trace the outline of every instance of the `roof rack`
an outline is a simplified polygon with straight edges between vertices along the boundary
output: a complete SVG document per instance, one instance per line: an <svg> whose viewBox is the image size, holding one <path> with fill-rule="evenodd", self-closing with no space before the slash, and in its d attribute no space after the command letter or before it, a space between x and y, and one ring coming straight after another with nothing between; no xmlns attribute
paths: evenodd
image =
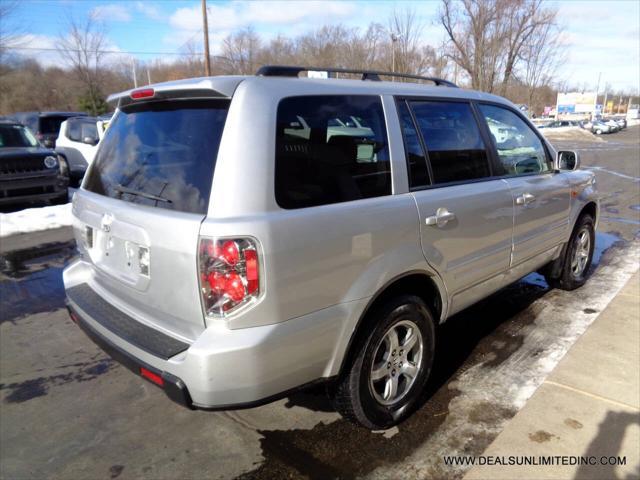
<svg viewBox="0 0 640 480"><path fill-rule="evenodd" d="M444 86L458 88L455 83L440 78L393 72L388 72L372 70L348 69L344 68L322 67L287 66L279 65L266 65L259 68L255 75L260 76L298 77L299 73L305 71L315 71L333 73L361 74L361 80L380 81L380 76L387 76L431 81L437 86Z"/></svg>

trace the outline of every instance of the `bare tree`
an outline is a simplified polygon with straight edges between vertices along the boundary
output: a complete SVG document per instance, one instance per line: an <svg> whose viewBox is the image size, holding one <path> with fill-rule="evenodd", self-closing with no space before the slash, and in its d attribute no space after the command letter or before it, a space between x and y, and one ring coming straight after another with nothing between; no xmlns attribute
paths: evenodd
<svg viewBox="0 0 640 480"><path fill-rule="evenodd" d="M523 66L521 70L521 77L523 82L527 88L527 104L533 109L537 100L536 95L539 93L542 86L550 84L558 68L564 57L561 53L562 46L556 31L556 27L553 24L549 23L538 29L535 34L530 36L528 40L523 44L519 54L519 58Z"/></svg>
<svg viewBox="0 0 640 480"><path fill-rule="evenodd" d="M464 0L459 4L451 0L443 0L439 16L439 21L443 26L451 42L447 55L467 73L470 78L472 88L492 92L501 62L501 54L502 32L497 28L498 18L497 0Z"/></svg>
<svg viewBox="0 0 640 480"><path fill-rule="evenodd" d="M499 86L500 93L505 95L507 87L517 68L517 64L522 58L521 52L525 44L547 27L555 24L556 10L544 8L541 0L463 0L459 3L452 0L442 0L439 16L439 21L444 28L451 43L447 55L466 72L470 78L472 88L492 92ZM548 29L547 35L553 30Z"/></svg>
<svg viewBox="0 0 640 480"><path fill-rule="evenodd" d="M222 49L222 56L226 64L225 68L228 73L242 74L246 75L255 73L257 69L257 60L261 44L260 38L252 27L248 27L226 37L223 42Z"/></svg>
<svg viewBox="0 0 640 480"><path fill-rule="evenodd" d="M11 17L13 16L19 7L19 3L15 0L2 0L0 3L0 63L3 63L5 53L10 49L19 47L23 45L24 31L18 26L12 25L10 22ZM0 72L5 71L3 67Z"/></svg>
<svg viewBox="0 0 640 480"><path fill-rule="evenodd" d="M503 31L505 50L505 57L503 78L500 87L500 95L506 95L508 83L514 73L517 61L522 59L521 51L526 45L537 44L541 49L545 45L539 42L542 36L546 42L556 43L557 32L554 28L557 14L557 10L544 8L541 0L507 0L502 6L504 22Z"/></svg>
<svg viewBox="0 0 640 480"><path fill-rule="evenodd" d="M173 68L168 77L162 79L173 80L183 78L187 78L200 76L204 70L203 54L201 48L201 43L196 41L194 37L183 44L180 50L183 55L183 60L178 68ZM217 62L213 61L213 67L215 68Z"/></svg>
<svg viewBox="0 0 640 480"><path fill-rule="evenodd" d="M297 48L295 42L291 39L282 35L279 35L270 40L269 44L263 49L261 49L258 60L259 64L292 64L296 63Z"/></svg>
<svg viewBox="0 0 640 480"><path fill-rule="evenodd" d="M86 89L87 105L93 114L99 114L104 108L104 101L101 89L101 70L104 58L104 49L106 41L106 32L103 24L90 15L84 22L79 22L72 18L68 20L67 32L59 35L56 47L62 57L77 74Z"/></svg>
<svg viewBox="0 0 640 480"><path fill-rule="evenodd" d="M395 70L400 73L405 73L420 74L424 73L434 56L434 52L432 48L428 47L423 47L422 34L424 25L420 23L415 11L416 10L407 9L400 11L394 11L389 20L390 44L392 51L392 56L395 56Z"/></svg>

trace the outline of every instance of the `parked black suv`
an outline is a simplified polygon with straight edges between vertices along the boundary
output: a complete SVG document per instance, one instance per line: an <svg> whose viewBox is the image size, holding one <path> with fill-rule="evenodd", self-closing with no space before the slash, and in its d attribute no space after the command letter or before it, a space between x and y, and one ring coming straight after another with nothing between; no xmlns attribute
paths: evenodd
<svg viewBox="0 0 640 480"><path fill-rule="evenodd" d="M47 148L55 148L55 142L59 132L61 123L70 117L85 116L88 114L81 112L19 112L12 115L10 118L28 127L34 132L37 139Z"/></svg>
<svg viewBox="0 0 640 480"><path fill-rule="evenodd" d="M43 147L28 128L15 121L1 120L0 125L0 205L31 202L48 201L55 203L66 203L68 199L69 172L67 162L61 157L57 156L53 150Z"/></svg>

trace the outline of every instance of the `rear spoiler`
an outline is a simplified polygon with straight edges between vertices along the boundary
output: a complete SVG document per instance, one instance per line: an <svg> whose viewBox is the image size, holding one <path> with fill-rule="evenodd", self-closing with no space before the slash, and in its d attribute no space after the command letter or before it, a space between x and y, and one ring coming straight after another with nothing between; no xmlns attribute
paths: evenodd
<svg viewBox="0 0 640 480"><path fill-rule="evenodd" d="M238 76L230 76L228 77L211 77L191 79L149 85L110 95L107 99L107 103L114 108L120 108L130 104L151 101L177 99L195 99L199 98L206 99L230 99L238 85L246 77Z"/></svg>

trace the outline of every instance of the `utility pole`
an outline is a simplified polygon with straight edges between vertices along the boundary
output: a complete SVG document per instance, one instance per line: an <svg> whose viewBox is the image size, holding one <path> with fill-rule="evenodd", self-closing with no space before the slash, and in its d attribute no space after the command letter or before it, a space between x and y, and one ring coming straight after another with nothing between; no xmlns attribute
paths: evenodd
<svg viewBox="0 0 640 480"><path fill-rule="evenodd" d="M151 80L149 68L147 66L147 74L148 84L150 85L152 83Z"/></svg>
<svg viewBox="0 0 640 480"><path fill-rule="evenodd" d="M596 117L597 111L597 102L599 90L600 83L601 77L602 72L599 72L596 90L595 94L594 105L592 116L592 120Z"/></svg>
<svg viewBox="0 0 640 480"><path fill-rule="evenodd" d="M138 87L136 70L135 61L135 59L132 59L132 69L134 84L134 88L136 88Z"/></svg>
<svg viewBox="0 0 640 480"><path fill-rule="evenodd" d="M202 11L203 21L204 43L205 65L205 70L206 76L211 76L211 71L209 49L209 39L208 30L207 11L206 0L202 0Z"/></svg>

